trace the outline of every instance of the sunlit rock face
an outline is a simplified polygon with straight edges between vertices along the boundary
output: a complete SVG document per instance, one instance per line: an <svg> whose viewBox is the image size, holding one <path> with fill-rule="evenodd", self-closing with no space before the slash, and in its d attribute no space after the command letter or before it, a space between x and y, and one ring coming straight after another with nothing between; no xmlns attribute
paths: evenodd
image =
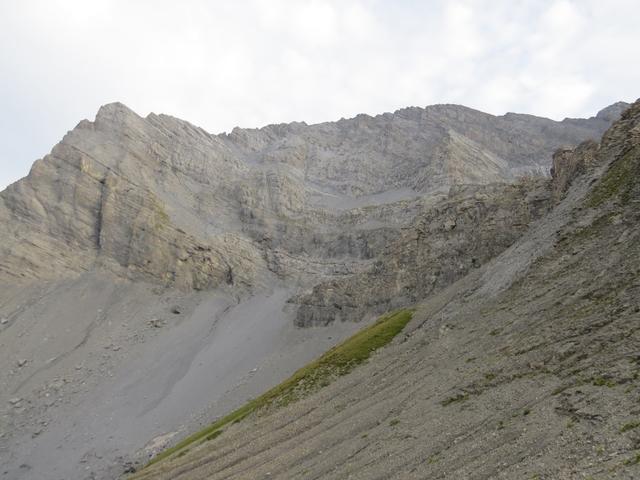
<svg viewBox="0 0 640 480"><path fill-rule="evenodd" d="M0 274L17 281L71 277L87 270L106 269L128 279L141 279L187 290L232 286L243 291L255 291L275 278L307 288L369 270L381 255L392 255L407 227L414 230L443 216L460 218L462 206L450 207L465 195L478 212L471 215L480 228L487 223L486 215L501 215L498 198L510 220L504 222L504 240L485 253L473 251L461 263L479 262L512 241L518 230L537 214L526 203L530 195L526 188L475 187L474 191L457 188L449 194L450 186L507 183L549 172L551 153L559 147L599 137L625 106L617 103L589 119L567 119L561 122L525 115L513 114L497 117L456 105L405 108L396 112L313 125L298 123L272 125L259 129L234 129L230 134L212 135L182 120L152 113L144 119L119 102L102 107L93 122L83 120L44 158L35 163L29 175L0 194L1 243ZM462 239L469 218L454 229L450 236ZM425 238L440 235L430 231Z"/></svg>

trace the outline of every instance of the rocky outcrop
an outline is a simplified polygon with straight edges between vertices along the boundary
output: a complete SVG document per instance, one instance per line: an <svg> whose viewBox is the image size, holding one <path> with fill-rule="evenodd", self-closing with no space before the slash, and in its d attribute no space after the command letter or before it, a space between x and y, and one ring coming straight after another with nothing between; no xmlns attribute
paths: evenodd
<svg viewBox="0 0 640 480"><path fill-rule="evenodd" d="M300 294L290 301L298 306L296 321L299 326L322 325L337 320L359 320L367 314L377 314L392 309L413 304L417 300L440 290L482 265L508 247L521 236L531 222L541 217L549 208L549 184L544 179L509 185L468 186L452 188L447 198L417 215L413 225L402 230L369 269L355 275L318 284L308 292Z"/></svg>
<svg viewBox="0 0 640 480"><path fill-rule="evenodd" d="M574 178L584 173L595 164L595 157L598 147L596 142L588 140L573 148L566 148L560 149L553 154L552 161L551 175L552 179L552 198L555 203L559 202L565 194Z"/></svg>

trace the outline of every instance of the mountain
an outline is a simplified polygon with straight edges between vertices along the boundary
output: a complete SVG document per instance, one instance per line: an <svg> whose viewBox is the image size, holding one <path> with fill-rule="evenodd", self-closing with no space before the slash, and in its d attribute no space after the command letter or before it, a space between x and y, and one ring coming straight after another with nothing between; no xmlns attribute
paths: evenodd
<svg viewBox="0 0 640 480"><path fill-rule="evenodd" d="M302 254L312 256L319 270L333 273L326 258L348 256L348 268L357 268L357 260L375 255L379 247L368 231L410 223L413 214L390 212L404 201L414 208L426 194L445 191L449 186L512 181L521 176L548 171L551 154L559 147L599 138L620 109L617 103L590 119L555 121L524 115L511 114L496 117L459 106L447 105L405 109L373 117L360 115L352 119L310 126L303 124L272 125L258 130L234 129L232 133L215 136L176 118L152 114L143 119L120 103L102 106L94 122L82 121L45 158L35 163L28 177L13 184L0 195L0 219L5 227L0 269L4 276L18 280L59 278L100 267L126 278L148 280L185 289L213 288L232 281L248 287L259 286L272 271L280 276L304 274L297 265ZM282 253L270 259L265 251ZM334 238L338 235L349 236L349 241ZM291 262L280 255L292 255Z"/></svg>
<svg viewBox="0 0 640 480"><path fill-rule="evenodd" d="M638 100L603 136L601 143L587 142L573 149L563 149L554 156L553 190L561 192L552 209L533 223L509 248L445 289L418 302L412 319L401 336L366 363L306 399L232 423L204 442L195 443L133 476L137 479L306 478L340 479L439 478L634 479L640 476L640 429L638 399L640 392L640 194L640 104Z"/></svg>
<svg viewBox="0 0 640 480"><path fill-rule="evenodd" d="M552 120L511 113L498 117L456 105L437 105L314 125L294 123L213 135L184 121L164 115L139 116L120 103L103 106L93 122L83 120L44 158L35 162L28 176L0 193L0 385L0 463L8 478L114 478L128 461L143 459L275 384L382 313L442 293L453 283L485 270L491 262L558 209L573 177L592 167L569 148L590 139L579 148L597 155L595 142L628 105L616 103L589 119ZM553 152L562 147L554 157L553 181L548 178Z"/></svg>

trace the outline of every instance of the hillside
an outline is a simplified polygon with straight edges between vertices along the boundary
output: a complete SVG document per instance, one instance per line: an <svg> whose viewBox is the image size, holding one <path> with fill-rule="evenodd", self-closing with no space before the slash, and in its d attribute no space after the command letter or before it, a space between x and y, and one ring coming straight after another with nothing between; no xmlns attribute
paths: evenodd
<svg viewBox="0 0 640 480"><path fill-rule="evenodd" d="M444 290L417 303L417 310L403 335L361 367L312 396L281 409L254 416L229 427L216 438L143 470L135 479L330 478L374 479L403 478L529 478L533 479L616 478L631 479L640 477L640 427L638 401L640 390L640 215L640 102L636 102L597 144L588 142L575 149L560 151L554 158L553 190L558 193L555 208L538 220L508 249Z"/></svg>
<svg viewBox="0 0 640 480"><path fill-rule="evenodd" d="M28 176L0 192L0 420L0 467L8 479L115 478L134 462L143 463L163 449L269 389L388 310L414 305L426 298L437 304L462 285L472 285L484 273L483 285L506 288L505 266L492 258L509 258L509 271L546 252L509 254L526 245L543 246L533 235L542 228L556 229L578 216L574 191L549 213L575 176L613 159L613 145L626 135L619 126L606 134L617 137L597 149L595 142L628 105L615 104L589 119L552 120L512 113L497 117L456 105L437 105L314 125L294 123L214 135L174 117L151 114L144 118L118 103L102 106L94 121L83 120L46 156L34 164ZM410 367L402 348L421 348L418 339L432 339L428 321L401 348L398 344L325 391L337 394L339 385L349 385L384 359ZM458 362L452 343L439 353L444 361ZM496 295L476 294L492 315ZM430 318L420 306L409 329ZM580 162L571 147L592 139L578 149L592 160ZM280 412L264 423L266 438ZM563 148L554 158L554 181L548 178L553 152ZM402 385L421 385L408 374ZM469 330L452 329L452 340ZM301 475L282 462L281 471ZM242 423L232 438L242 440ZM291 448L292 463L302 452Z"/></svg>

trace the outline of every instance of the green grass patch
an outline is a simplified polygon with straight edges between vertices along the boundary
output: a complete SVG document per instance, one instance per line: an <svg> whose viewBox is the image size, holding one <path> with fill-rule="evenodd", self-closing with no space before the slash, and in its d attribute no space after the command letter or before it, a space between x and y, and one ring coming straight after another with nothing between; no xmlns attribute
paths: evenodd
<svg viewBox="0 0 640 480"><path fill-rule="evenodd" d="M374 324L363 329L342 343L331 349L319 358L294 373L290 378L200 431L193 434L172 447L165 450L152 459L147 467L183 450L194 442L210 440L220 435L223 427L240 421L249 415L259 410L281 407L305 397L329 384L338 377L347 374L370 357L373 352L389 343L396 335L400 333L412 318L414 310L405 309L380 317Z"/></svg>
<svg viewBox="0 0 640 480"><path fill-rule="evenodd" d="M632 421L634 422L629 422L623 425L620 430L620 433L624 433L626 432L637 428L640 427L640 421Z"/></svg>

